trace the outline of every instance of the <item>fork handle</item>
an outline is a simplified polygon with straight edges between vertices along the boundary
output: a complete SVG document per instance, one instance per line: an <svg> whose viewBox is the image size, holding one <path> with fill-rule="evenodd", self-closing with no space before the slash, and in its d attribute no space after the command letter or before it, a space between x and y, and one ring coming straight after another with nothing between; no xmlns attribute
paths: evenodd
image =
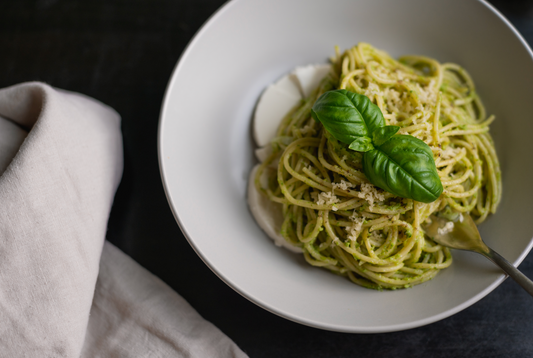
<svg viewBox="0 0 533 358"><path fill-rule="evenodd" d="M503 257L495 251L489 248L489 252L479 252L488 258L497 265L504 271L528 292L533 297L533 282L514 266Z"/></svg>

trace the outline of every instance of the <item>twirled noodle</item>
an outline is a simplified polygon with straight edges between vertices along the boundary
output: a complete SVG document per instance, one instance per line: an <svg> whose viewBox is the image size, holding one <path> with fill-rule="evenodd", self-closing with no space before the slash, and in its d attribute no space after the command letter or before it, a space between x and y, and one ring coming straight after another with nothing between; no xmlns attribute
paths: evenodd
<svg viewBox="0 0 533 358"><path fill-rule="evenodd" d="M470 213L479 224L491 213L495 212L501 196L500 168L489 129L494 116L486 117L485 110L466 71L458 65L449 63L442 64L433 59L420 56L405 56L397 60L365 43L361 43L340 55L339 50L333 59L330 73L313 93L284 118L272 143L273 153L259 168L255 182L257 188L280 205L284 218L281 235L290 243L301 248L308 263L325 268L344 276L361 286L378 289L393 289L407 287L427 281L452 263L450 251L425 237L421 225L432 213L439 212L448 215ZM362 155L334 139L310 115L310 109L318 97L326 91L339 88L367 95L381 110L388 125L401 126L400 133L414 136L426 142L432 150L444 190L440 198L433 203L427 204L397 197L371 185L362 171ZM269 185L265 188L259 183L262 175L268 175Z"/></svg>

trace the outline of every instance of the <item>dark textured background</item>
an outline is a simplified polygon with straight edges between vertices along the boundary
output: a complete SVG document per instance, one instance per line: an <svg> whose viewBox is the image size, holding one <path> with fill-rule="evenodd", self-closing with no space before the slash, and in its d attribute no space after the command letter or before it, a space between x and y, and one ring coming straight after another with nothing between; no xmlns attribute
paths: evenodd
<svg viewBox="0 0 533 358"><path fill-rule="evenodd" d="M252 357L505 357L533 357L533 299L509 279L481 301L454 316L428 326L397 333L365 335L335 333L307 327L280 318L254 305L229 288L208 269L185 240L173 217L166 200L160 179L157 156L157 130L160 107L167 82L180 55L197 30L224 2L217 0L0 0L0 88L25 81L40 80L57 87L89 95L113 107L121 114L125 154L125 172L117 194L109 223L108 239L180 293L201 315L215 324ZM515 1L493 0L493 4L513 23L531 45L533 41L533 1ZM527 275L533 278L533 253L519 267Z"/></svg>

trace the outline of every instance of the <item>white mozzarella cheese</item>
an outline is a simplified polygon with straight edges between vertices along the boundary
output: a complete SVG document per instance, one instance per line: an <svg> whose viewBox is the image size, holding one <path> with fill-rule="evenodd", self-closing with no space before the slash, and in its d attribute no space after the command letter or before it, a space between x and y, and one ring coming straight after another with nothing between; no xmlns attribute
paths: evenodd
<svg viewBox="0 0 533 358"><path fill-rule="evenodd" d="M298 67L292 72L291 76L296 79L299 85L303 98L309 97L311 93L320 83L323 78L329 73L331 66L327 64L322 65L310 65L302 67Z"/></svg>
<svg viewBox="0 0 533 358"><path fill-rule="evenodd" d="M247 195L248 205L254 218L260 227L274 242L278 246L282 246L290 250L290 251L299 253L303 251L298 247L292 245L283 238L280 233L283 220L281 204L270 201L267 197L258 192L254 184L254 179L259 165L256 165L252 170L249 178Z"/></svg>
<svg viewBox="0 0 533 358"><path fill-rule="evenodd" d="M281 121L288 112L300 102L301 96L297 84L287 76L285 76L277 82L267 87L260 99L257 106L254 117L253 133L256 144L260 147L267 145L275 136L278 127Z"/></svg>
<svg viewBox="0 0 533 358"><path fill-rule="evenodd" d="M257 145L261 147L266 145L274 138L280 122L287 113L296 105L297 105L301 98L288 93L272 85L266 89L257 106L254 121L254 138Z"/></svg>
<svg viewBox="0 0 533 358"><path fill-rule="evenodd" d="M253 136L258 148L255 152L257 159L261 162L265 161L272 152L271 140L275 137L278 126L287 113L298 104L302 98L307 98L320 82L328 73L330 69L330 65L311 65L296 68L292 73L283 77L275 83L267 87L263 93L257 105L254 117L253 128ZM251 170L248 184L247 199L251 213L262 230L274 241L277 246L282 246L294 252L303 252L300 248L292 245L283 238L280 233L283 220L281 204L273 202L256 190L254 183L255 174L259 166L258 165ZM266 182L261 185L266 188ZM277 167L277 163L272 164Z"/></svg>
<svg viewBox="0 0 533 358"><path fill-rule="evenodd" d="M295 97L302 98L301 94L300 85L298 81L299 80L295 78L289 74L290 75L286 75L281 78L276 82L274 84L276 88L285 92L289 95L291 95Z"/></svg>

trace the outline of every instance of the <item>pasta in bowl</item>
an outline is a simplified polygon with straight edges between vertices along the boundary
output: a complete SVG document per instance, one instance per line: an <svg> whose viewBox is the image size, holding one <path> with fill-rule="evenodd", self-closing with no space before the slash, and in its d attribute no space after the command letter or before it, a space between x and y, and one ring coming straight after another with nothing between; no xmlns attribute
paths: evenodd
<svg viewBox="0 0 533 358"><path fill-rule="evenodd" d="M494 213L501 197L501 178L500 167L488 126L496 117L487 115L470 76L462 67L421 56L404 56L397 60L366 43L361 43L341 54L337 51L328 72L308 97L301 100L283 117L275 135L266 146L270 153L254 171L250 183L249 197L251 209L257 207L253 190L261 192L277 205L263 211L252 210L257 221L263 222L266 215L279 217L276 228L266 231L275 237L279 233L290 247L301 249L307 262L345 276L358 285L378 289L406 288L429 280L453 262L450 251L425 236L421 226L433 213L454 219L465 213L472 214L478 223L483 222L489 213ZM369 98L360 107L367 111L372 105L383 115L384 124L398 127L398 133L411 136L425 143L432 155L443 190L427 203L393 194L371 183L365 174L363 161L372 161L363 152L354 150L334 137L321 122L313 119L312 112L325 93L340 88ZM342 131L347 132L346 102L340 108ZM277 121L261 114L255 116L255 121ZM323 105L330 111L336 104L331 101ZM411 180L399 185L412 186ZM399 147L397 142L390 147Z"/></svg>
<svg viewBox="0 0 533 358"><path fill-rule="evenodd" d="M472 305L496 288L506 278L481 257L465 252L452 252L453 263L431 280L411 288L383 292L354 285L346 274L336 275L329 270L309 265L302 254L291 252L303 250L292 235L294 245L273 229L277 241L283 248L273 245L251 215L247 199L250 171L259 160L254 159L254 140L260 140L257 156L266 161L269 154L268 144L276 135L279 122L258 131L251 127L253 112L269 103L269 98L258 101L266 87L294 69L302 84L312 84L311 88L278 88L271 99L283 93L297 100L309 97L322 80L310 72L307 64L326 65L335 44L344 50L361 41L386 50L394 58L407 54L422 54L446 63L456 63L468 70L489 113L497 118L490 126L501 165L503 193L495 215L488 213L479 230L487 244L517 265L525 258L531 247L533 223L530 219L533 169L527 154L533 152L533 122L528 120L533 104L529 97L533 90L533 64L531 52L509 24L486 3L457 0L435 0L429 6L425 0L403 0L313 1L313 7L306 0L236 1L228 2L201 30L182 56L170 80L161 113L159 136L159 157L164 187L170 206L184 237L199 256L213 272L232 288L259 306L289 320L327 330L362 333L395 331L421 326L450 316ZM356 223L348 215L342 217L330 209L329 224L339 240L348 234L347 226L334 225L332 219L350 226ZM461 154L455 145L446 147L442 142L441 162ZM380 242L388 237L375 238L368 226L370 249L376 251ZM333 176L330 184L342 184L341 179L355 186L347 189L361 191L361 185ZM307 237L317 225L302 221L302 234ZM476 208L489 208L485 188L482 197L477 199ZM273 228L281 218L268 215L263 226ZM452 199L461 207L472 203L472 196ZM341 185L332 192L342 203L352 196L342 195ZM298 103L277 105L281 116ZM278 205L260 192L253 190L261 201ZM401 198L390 209L404 207L410 199ZM404 118L397 115L395 125L386 117L388 126L401 126ZM262 178L269 178L277 166L274 161ZM408 239L403 226L398 228L398 240ZM394 200L388 196L384 202L374 201L375 208ZM324 158L333 166L328 148L324 148ZM442 181L444 196L452 184ZM346 83L346 90L355 94L358 89ZM367 86L354 77L354 83L363 89ZM311 166L310 172L319 177L318 167ZM372 64L372 70L379 75L381 67ZM482 151L476 144L476 152L484 162ZM293 159L304 154L292 152L289 165ZM488 175L480 183L487 189ZM323 193L332 194L325 182ZM460 131L468 128L453 127L449 131ZM379 194L388 195L381 189L375 189ZM410 135L399 131L394 136ZM411 220L399 218L413 226ZM331 71L327 64L324 75ZM467 147L465 157L471 158Z"/></svg>

